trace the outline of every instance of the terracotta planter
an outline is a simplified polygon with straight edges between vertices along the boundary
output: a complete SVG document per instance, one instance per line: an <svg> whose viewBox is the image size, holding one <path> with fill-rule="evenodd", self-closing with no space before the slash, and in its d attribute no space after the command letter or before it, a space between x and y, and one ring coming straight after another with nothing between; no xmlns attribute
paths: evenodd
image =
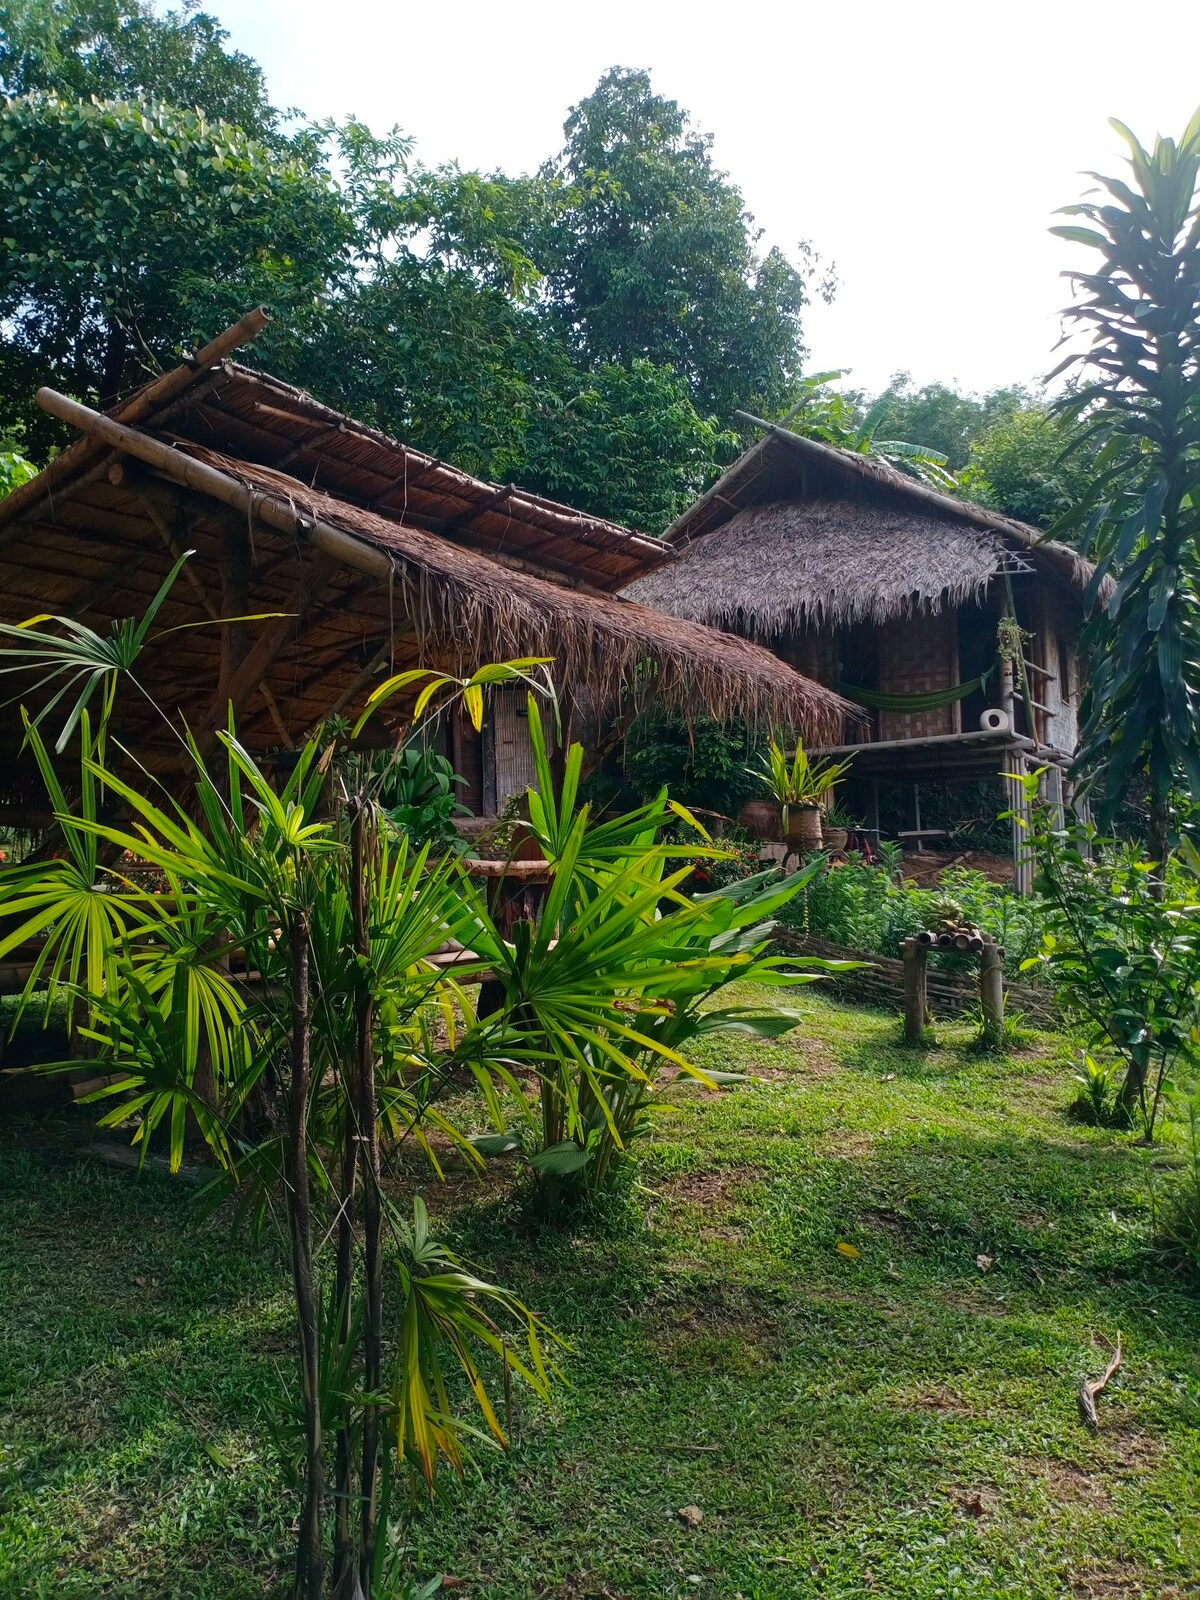
<svg viewBox="0 0 1200 1600"><path fill-rule="evenodd" d="M822 826L820 809L815 806L789 808L787 831L787 843L799 852L818 851L822 846Z"/></svg>
<svg viewBox="0 0 1200 1600"><path fill-rule="evenodd" d="M509 860L516 862L531 862L545 860L544 853L537 839L531 831L528 824L520 821L514 826L511 846L507 854Z"/></svg>
<svg viewBox="0 0 1200 1600"><path fill-rule="evenodd" d="M844 828L834 827L823 825L823 839L825 848L835 853L845 851L848 835L848 830Z"/></svg>
<svg viewBox="0 0 1200 1600"><path fill-rule="evenodd" d="M760 800L747 802L739 814L738 820L740 824L751 837L764 842L778 841L781 836L781 820L778 807L771 801Z"/></svg>

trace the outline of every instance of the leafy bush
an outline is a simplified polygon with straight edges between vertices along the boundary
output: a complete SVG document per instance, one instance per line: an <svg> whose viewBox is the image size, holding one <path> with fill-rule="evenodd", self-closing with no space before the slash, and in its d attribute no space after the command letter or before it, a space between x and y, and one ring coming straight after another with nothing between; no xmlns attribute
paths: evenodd
<svg viewBox="0 0 1200 1600"><path fill-rule="evenodd" d="M1200 1050L1200 855L1185 836L1178 855L1164 868L1143 859L1138 849L1100 838L1092 828L1071 820L1061 827L1037 797L1037 777L1025 780L1030 803L1029 821L1023 821L1037 865L1036 886L1044 929L1038 947L1022 966L1049 974L1069 1014L1099 1050L1115 1052L1126 1070L1119 1101L1126 1114L1141 1114L1148 1138L1153 1135L1165 1088L1194 1065Z"/></svg>
<svg viewBox="0 0 1200 1600"><path fill-rule="evenodd" d="M1039 948L1039 911L1035 903L1015 894L976 871L960 868L945 872L939 889L928 889L895 880L897 850L885 845L881 865L868 864L853 854L845 864L835 864L810 883L804 894L781 917L801 930L856 950L892 957L898 956L903 939L935 925L951 902L964 921L979 927L1005 948L1007 966L1013 970ZM933 952L933 959L953 966L966 960L955 952Z"/></svg>
<svg viewBox="0 0 1200 1600"><path fill-rule="evenodd" d="M1081 1071L1075 1074L1075 1080L1081 1088L1070 1108L1080 1120L1102 1127L1123 1120L1117 1102L1119 1063L1112 1058L1098 1057L1087 1051L1082 1051Z"/></svg>
<svg viewBox="0 0 1200 1600"><path fill-rule="evenodd" d="M1156 1232L1160 1243L1194 1269L1200 1270L1200 1093L1194 1089L1189 1099L1186 1118L1185 1157L1181 1173L1169 1188L1162 1204L1156 1203Z"/></svg>
<svg viewBox="0 0 1200 1600"><path fill-rule="evenodd" d="M748 800L764 794L763 780L745 770L752 744L745 726L737 723L726 727L708 718L696 717L689 723L680 718L648 713L636 719L627 737L624 752L624 773L641 802L647 801L667 786L673 797L687 806L734 818Z"/></svg>
<svg viewBox="0 0 1200 1600"><path fill-rule="evenodd" d="M388 763L382 778L381 801L392 821L407 834L417 848L428 843L438 853L463 844L452 822L455 816L470 816L470 811L455 800L455 787L466 782L455 773L452 764L439 753L414 742L402 747Z"/></svg>

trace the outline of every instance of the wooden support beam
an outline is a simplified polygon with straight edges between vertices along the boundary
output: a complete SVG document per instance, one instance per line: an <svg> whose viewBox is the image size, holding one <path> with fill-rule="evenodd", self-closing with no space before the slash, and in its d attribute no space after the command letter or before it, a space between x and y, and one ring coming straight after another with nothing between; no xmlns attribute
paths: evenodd
<svg viewBox="0 0 1200 1600"><path fill-rule="evenodd" d="M242 345L254 339L271 320L265 310L259 306L250 311L199 351L192 359L152 380L115 408L115 416L120 418L120 425L140 422L183 394L205 371L220 364ZM95 460L111 442L86 430L87 436L68 447L47 470L8 496L0 507L0 523L7 525L65 480L83 472L93 479L103 476L107 463Z"/></svg>
<svg viewBox="0 0 1200 1600"><path fill-rule="evenodd" d="M273 723L285 748L290 748L293 742L291 734L283 717L277 700L268 683L264 681L258 685L259 693L267 707Z"/></svg>
<svg viewBox="0 0 1200 1600"><path fill-rule="evenodd" d="M1003 953L990 938L984 944L979 954L979 982L984 1041L992 1048L998 1048L1004 1042L1004 974Z"/></svg>
<svg viewBox="0 0 1200 1600"><path fill-rule="evenodd" d="M224 685L224 697L215 702L210 719L211 725L218 726L224 722L227 706L231 701L236 715L249 692L261 687L263 679L277 658L295 638L311 606L339 569L340 564L334 556L320 552L308 564L286 609L288 613L269 625Z"/></svg>
<svg viewBox="0 0 1200 1600"><path fill-rule="evenodd" d="M186 549L177 536L180 531L186 532L184 512L178 503L172 504L143 491L143 485L134 480L129 484L144 505L148 516L160 535L173 561L179 561ZM210 620L217 621L221 615L212 601L205 586L189 563L185 563L182 570L185 578ZM110 481L114 481L113 475L124 471L122 463L115 463L109 470ZM119 476L115 481L123 482Z"/></svg>
<svg viewBox="0 0 1200 1600"><path fill-rule="evenodd" d="M907 938L901 945L904 985L904 1015L903 1038L906 1045L921 1045L925 1040L928 1011L927 986L927 958L925 949L916 938Z"/></svg>
<svg viewBox="0 0 1200 1600"><path fill-rule="evenodd" d="M36 394L40 408L160 471L166 478L228 506L248 517L257 517L267 525L306 541L338 562L377 577L391 579L396 568L392 556L368 542L320 520L301 513L275 496L248 488L233 477L45 387Z"/></svg>

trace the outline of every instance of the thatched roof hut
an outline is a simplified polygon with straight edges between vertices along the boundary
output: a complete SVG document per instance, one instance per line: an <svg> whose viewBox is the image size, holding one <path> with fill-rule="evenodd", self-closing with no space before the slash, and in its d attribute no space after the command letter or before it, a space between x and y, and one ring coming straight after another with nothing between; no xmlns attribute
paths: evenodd
<svg viewBox="0 0 1200 1600"><path fill-rule="evenodd" d="M804 627L883 621L980 598L993 578L1006 572L1035 571L1079 609L1092 574L1092 566L1068 547L1011 518L929 488L885 464L774 427L663 535L681 559L653 568L625 589L628 598L761 641Z"/></svg>
<svg viewBox="0 0 1200 1600"><path fill-rule="evenodd" d="M200 731L221 722L230 699L250 747L288 746L328 714L358 705L381 673L419 664L462 670L511 656L548 656L560 687L581 686L593 704L645 694L682 708L791 722L813 739L840 725L844 703L754 644L618 597L613 591L674 557L660 541L510 486L481 482L331 410L290 386L227 359L266 319L254 312L188 363L154 381L105 416L44 390L38 401L83 433L45 472L0 503L0 620L15 623L38 611L69 615L103 631L114 617L136 615L153 595L176 552L195 551L159 619L163 629L199 619L279 611L277 620L178 632L146 657L144 683L159 705ZM172 746L156 712L127 703L127 737ZM12 764L22 739L16 708L0 714L0 758Z"/></svg>
<svg viewBox="0 0 1200 1600"><path fill-rule="evenodd" d="M879 461L798 436L786 429L746 417L765 433L663 536L678 558L651 568L625 588L625 595L689 621L726 629L768 646L807 675L855 700L868 714L846 724L838 740L818 741L837 759L852 758L847 804L881 832L880 792L908 794L907 815L889 826L910 844L945 831L923 827L918 790L1021 772L1028 761L1052 770L1051 791L1059 804L1067 792L1085 670L1078 641L1094 569L1075 552L1025 524L937 491ZM1018 882L1030 879L1013 823ZM1024 801L1019 786L1008 797L1015 814Z"/></svg>

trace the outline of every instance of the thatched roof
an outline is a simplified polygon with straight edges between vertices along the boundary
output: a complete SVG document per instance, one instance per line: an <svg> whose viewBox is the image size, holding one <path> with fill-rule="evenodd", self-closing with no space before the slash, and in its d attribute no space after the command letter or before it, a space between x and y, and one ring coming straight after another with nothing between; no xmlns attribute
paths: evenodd
<svg viewBox="0 0 1200 1600"><path fill-rule="evenodd" d="M463 670L517 654L550 657L560 688L582 687L593 704L627 691L683 709L793 723L813 743L838 736L846 704L748 641L644 609L607 591L670 556L658 541L532 495L480 482L341 417L270 377L225 365L231 332L188 365L165 375L104 418L44 390L38 400L84 433L51 467L0 505L0 621L16 622L43 611L73 616L98 629L143 610L179 549L195 551L157 621L164 628L233 614L280 612L283 620L248 624L236 653L225 629L201 626L173 636L146 657L143 679L159 704L200 730L221 720L222 691L234 684L240 732L252 749L291 744L330 712L358 707L381 674L420 664ZM153 712L129 702L125 734L176 748ZM0 712L0 764L13 759L21 738L16 708Z"/></svg>
<svg viewBox="0 0 1200 1600"><path fill-rule="evenodd" d="M640 602L761 639L805 623L878 622L919 609L935 610L977 595L1004 566L1030 569L1052 585L1063 601L1078 612L1093 571L1092 565L1066 546L1013 519L927 487L886 464L773 427L667 530L665 537L680 559L645 574L623 591Z"/></svg>
<svg viewBox="0 0 1200 1600"><path fill-rule="evenodd" d="M935 609L980 595L1006 559L998 537L961 519L953 523L916 511L842 500L797 500L750 506L692 545L676 565L653 570L625 591L641 603L668 609L676 616L734 631L755 639L771 639L788 630L865 621L882 622L917 608Z"/></svg>

